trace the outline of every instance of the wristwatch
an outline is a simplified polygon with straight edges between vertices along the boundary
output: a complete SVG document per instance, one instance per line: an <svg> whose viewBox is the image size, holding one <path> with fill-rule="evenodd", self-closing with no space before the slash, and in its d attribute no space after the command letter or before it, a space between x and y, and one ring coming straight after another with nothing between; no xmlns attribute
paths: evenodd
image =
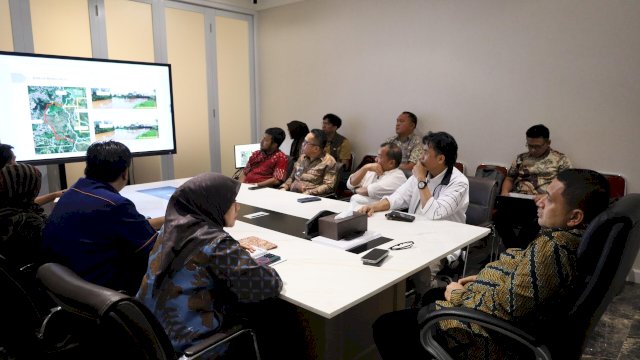
<svg viewBox="0 0 640 360"><path fill-rule="evenodd" d="M419 181L418 183L418 187L419 189L423 189L427 187L427 182L425 181Z"/></svg>

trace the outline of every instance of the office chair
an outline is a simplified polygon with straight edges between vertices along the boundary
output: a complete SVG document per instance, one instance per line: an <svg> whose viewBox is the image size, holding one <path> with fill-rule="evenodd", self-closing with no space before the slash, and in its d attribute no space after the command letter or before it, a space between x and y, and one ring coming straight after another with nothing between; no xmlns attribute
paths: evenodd
<svg viewBox="0 0 640 360"><path fill-rule="evenodd" d="M493 179L497 181L498 195L501 191L504 180L507 176L508 172L507 168L499 165L494 165L486 164L482 163L476 168L475 177L481 177Z"/></svg>
<svg viewBox="0 0 640 360"><path fill-rule="evenodd" d="M238 325L223 333L218 333L185 350L184 354L176 354L169 339L161 325L152 312L143 304L136 299L119 292L85 281L68 268L56 263L43 264L38 270L37 276L52 298L67 313L74 316L77 321L74 334L80 343L81 351L79 357L109 359L125 357L135 359L209 359L217 355L234 340L247 333L253 338L253 350L255 358L260 359L257 343L253 332Z"/></svg>
<svg viewBox="0 0 640 360"><path fill-rule="evenodd" d="M621 175L613 174L602 174L607 179L609 183L610 193L610 202L612 203L616 201L622 197L626 194L626 182L625 178Z"/></svg>
<svg viewBox="0 0 640 360"><path fill-rule="evenodd" d="M494 247L497 252L497 247L495 244L495 233L491 219L494 204L497 193L497 182L488 178L474 177L468 177L469 185L469 204L466 213L466 223L472 225L490 228L492 230L489 236L492 236L491 247L491 260L493 257ZM450 278L446 282L452 281L460 275L459 265L453 269L445 268L440 272L439 271L438 276L445 276ZM467 261L464 262L461 275L465 277L467 266ZM470 244L466 248L467 259L469 259Z"/></svg>
<svg viewBox="0 0 640 360"><path fill-rule="evenodd" d="M4 257L0 255L0 287L2 291L0 298L0 346L12 356L21 357L38 357L41 350L41 344L37 336L38 331L47 314L47 308L42 300L47 298L45 293L38 293L35 278L32 274L16 267Z"/></svg>
<svg viewBox="0 0 640 360"><path fill-rule="evenodd" d="M533 314L531 319L516 323L508 322L485 313L467 308L450 308L433 311L422 324L421 340L425 349L437 359L451 359L451 355L433 338L436 332L435 327L439 321L451 319L478 324L493 333L498 333L508 337L522 344L532 352L536 359L579 359L586 339L592 331L614 296L622 286L634 262L640 246L640 194L631 194L622 198L593 220L583 236L577 252L577 263L578 277L567 300L559 306L554 306L548 320L538 320L539 314Z"/></svg>

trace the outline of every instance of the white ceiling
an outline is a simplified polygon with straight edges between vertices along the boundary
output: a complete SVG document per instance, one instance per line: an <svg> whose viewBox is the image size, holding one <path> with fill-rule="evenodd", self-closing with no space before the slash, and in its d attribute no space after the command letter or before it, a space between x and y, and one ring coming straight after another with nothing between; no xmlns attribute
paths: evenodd
<svg viewBox="0 0 640 360"><path fill-rule="evenodd" d="M303 1L305 0L256 0L256 4L253 4L254 0L207 0L213 3L217 3L229 5L234 6L240 8L248 9L258 11L266 9L285 5L297 2Z"/></svg>

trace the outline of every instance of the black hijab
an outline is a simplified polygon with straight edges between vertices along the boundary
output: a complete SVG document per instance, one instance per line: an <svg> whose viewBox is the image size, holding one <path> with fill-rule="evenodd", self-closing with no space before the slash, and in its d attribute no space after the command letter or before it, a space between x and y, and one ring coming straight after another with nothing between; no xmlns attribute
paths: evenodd
<svg viewBox="0 0 640 360"><path fill-rule="evenodd" d="M291 145L290 152L290 156L295 159L299 156L302 143L305 137L309 132L308 126L304 123L300 121L295 120L288 123L287 126L290 135L293 141Z"/></svg>
<svg viewBox="0 0 640 360"><path fill-rule="evenodd" d="M205 173L192 178L179 187L171 197L166 211L164 229L161 239L163 247L160 255L161 263L158 274L158 280L162 277L171 275L174 271L182 266L188 255L183 253L187 247L191 249L198 248L215 239L227 235L224 229L224 215L233 204L240 188L239 182L220 174L214 173ZM182 258L173 264L174 259ZM162 281L156 281L160 285Z"/></svg>
<svg viewBox="0 0 640 360"><path fill-rule="evenodd" d="M39 213L43 212L42 208L34 203L34 201L40 191L41 181L41 174L39 170L32 165L22 164L17 164L13 165L7 165L0 170L0 209L10 208Z"/></svg>

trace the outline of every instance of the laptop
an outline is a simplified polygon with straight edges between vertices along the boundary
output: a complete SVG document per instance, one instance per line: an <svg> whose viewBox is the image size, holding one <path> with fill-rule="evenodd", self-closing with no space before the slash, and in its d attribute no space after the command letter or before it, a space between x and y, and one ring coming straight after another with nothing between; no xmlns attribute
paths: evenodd
<svg viewBox="0 0 640 360"><path fill-rule="evenodd" d="M497 195L495 202L495 208L498 212L509 215L514 224L520 226L530 223L533 219L537 218L537 207L535 202L533 199L521 197L507 196Z"/></svg>
<svg viewBox="0 0 640 360"><path fill-rule="evenodd" d="M252 153L260 149L260 143L256 143L254 144L250 144L234 145L234 150L235 168L240 169L245 167Z"/></svg>

